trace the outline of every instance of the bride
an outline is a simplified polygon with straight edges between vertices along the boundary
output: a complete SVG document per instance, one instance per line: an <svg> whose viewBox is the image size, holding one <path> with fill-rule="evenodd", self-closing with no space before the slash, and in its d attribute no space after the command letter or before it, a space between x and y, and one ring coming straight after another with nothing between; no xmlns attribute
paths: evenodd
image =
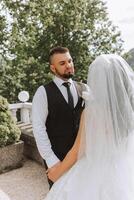
<svg viewBox="0 0 134 200"><path fill-rule="evenodd" d="M134 73L124 59L116 55L110 54L108 55L104 55L98 56L90 66L88 74L88 86L90 87L89 94L84 94L87 100L85 109L82 115L79 132L73 147L58 167L54 170L52 169L47 171L48 177L55 183L45 199L46 200L134 200Z"/></svg>

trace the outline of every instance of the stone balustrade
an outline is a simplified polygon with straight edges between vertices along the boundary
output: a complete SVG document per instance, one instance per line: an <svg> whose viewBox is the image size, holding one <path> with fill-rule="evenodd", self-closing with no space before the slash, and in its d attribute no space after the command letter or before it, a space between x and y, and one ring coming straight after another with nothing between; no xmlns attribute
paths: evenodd
<svg viewBox="0 0 134 200"><path fill-rule="evenodd" d="M32 119L32 103L26 101L30 100L29 99L29 93L26 91L22 91L18 94L18 98L20 101L20 103L9 104L9 108L11 111L12 115L16 122L21 121L19 122L26 123L31 123Z"/></svg>
<svg viewBox="0 0 134 200"><path fill-rule="evenodd" d="M32 103L28 102L23 102L25 103L21 103L9 104L9 108L11 111L12 115L16 122L20 121L24 123L31 123L32 119Z"/></svg>
<svg viewBox="0 0 134 200"><path fill-rule="evenodd" d="M32 123L31 125L32 119L32 103L27 102L23 103L9 104L9 109L10 109L15 120L17 124L21 131L21 139L24 143L24 148L23 152L24 156L33 160L34 160L39 163L43 165L44 165L44 162L39 153L36 144L35 139L33 134ZM19 116L18 114L19 111Z"/></svg>
<svg viewBox="0 0 134 200"><path fill-rule="evenodd" d="M31 102L27 102L29 99L29 95L27 91L23 91L19 93L18 97L21 102L19 103L9 104L9 108L12 114L12 115L21 131L21 140L24 141L24 149L23 154L27 157L34 160L43 165L44 165L44 162L40 155L38 151L33 133L32 122L32 104Z"/></svg>

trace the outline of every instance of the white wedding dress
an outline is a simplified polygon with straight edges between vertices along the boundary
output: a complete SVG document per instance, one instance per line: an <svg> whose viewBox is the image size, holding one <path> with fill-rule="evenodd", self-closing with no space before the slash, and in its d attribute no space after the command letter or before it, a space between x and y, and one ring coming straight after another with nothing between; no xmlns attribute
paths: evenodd
<svg viewBox="0 0 134 200"><path fill-rule="evenodd" d="M134 77L133 73L123 59L117 56L111 55L104 55L97 58L90 67L90 72L88 76L88 83L94 95L90 95L89 102L85 112L85 132L83 138L86 139L85 146L85 155L78 160L74 166L55 183L46 197L45 200L134 200L134 123L133 100L134 91L133 88L133 84L131 78ZM101 65L101 71L99 70ZM80 148L83 148L82 144Z"/></svg>
<svg viewBox="0 0 134 200"><path fill-rule="evenodd" d="M134 163L131 163L132 160L134 160L134 154L129 154L128 158L124 156L121 158L118 157L115 161L103 166L102 164L100 167L99 163L95 167L94 165L88 169L86 157L80 160L73 166L71 170L63 176L55 183L45 199L46 200L134 200ZM134 147L134 142L133 145Z"/></svg>

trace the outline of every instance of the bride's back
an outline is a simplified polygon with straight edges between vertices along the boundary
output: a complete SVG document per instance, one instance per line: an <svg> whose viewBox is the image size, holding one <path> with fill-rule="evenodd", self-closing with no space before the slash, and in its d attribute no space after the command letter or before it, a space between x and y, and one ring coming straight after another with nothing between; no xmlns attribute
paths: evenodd
<svg viewBox="0 0 134 200"><path fill-rule="evenodd" d="M127 137L134 129L134 90L133 86L134 82L134 73L124 59L117 55L110 54L98 56L95 60L90 66L88 76L88 84L91 89L93 97L92 99L94 99L92 103L89 102L89 114L87 113L87 119L88 123L86 123L87 130L87 139L90 143L90 147L89 151L93 151L97 156L99 151L103 153L106 152L107 156L109 151L112 152L116 149L126 141ZM91 136L88 132L95 133ZM90 120L88 120L88 115L90 116Z"/></svg>

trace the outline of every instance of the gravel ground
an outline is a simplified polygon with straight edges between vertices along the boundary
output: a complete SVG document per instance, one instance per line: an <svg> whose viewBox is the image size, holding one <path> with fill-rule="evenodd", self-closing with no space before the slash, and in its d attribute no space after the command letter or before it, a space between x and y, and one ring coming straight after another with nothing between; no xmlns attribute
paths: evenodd
<svg viewBox="0 0 134 200"><path fill-rule="evenodd" d="M0 200L39 200L43 200L46 195L48 191L48 187L47 178L45 172L45 168L37 163L33 161L29 160L25 160L24 163L23 167L11 171L6 173L0 174Z"/></svg>

